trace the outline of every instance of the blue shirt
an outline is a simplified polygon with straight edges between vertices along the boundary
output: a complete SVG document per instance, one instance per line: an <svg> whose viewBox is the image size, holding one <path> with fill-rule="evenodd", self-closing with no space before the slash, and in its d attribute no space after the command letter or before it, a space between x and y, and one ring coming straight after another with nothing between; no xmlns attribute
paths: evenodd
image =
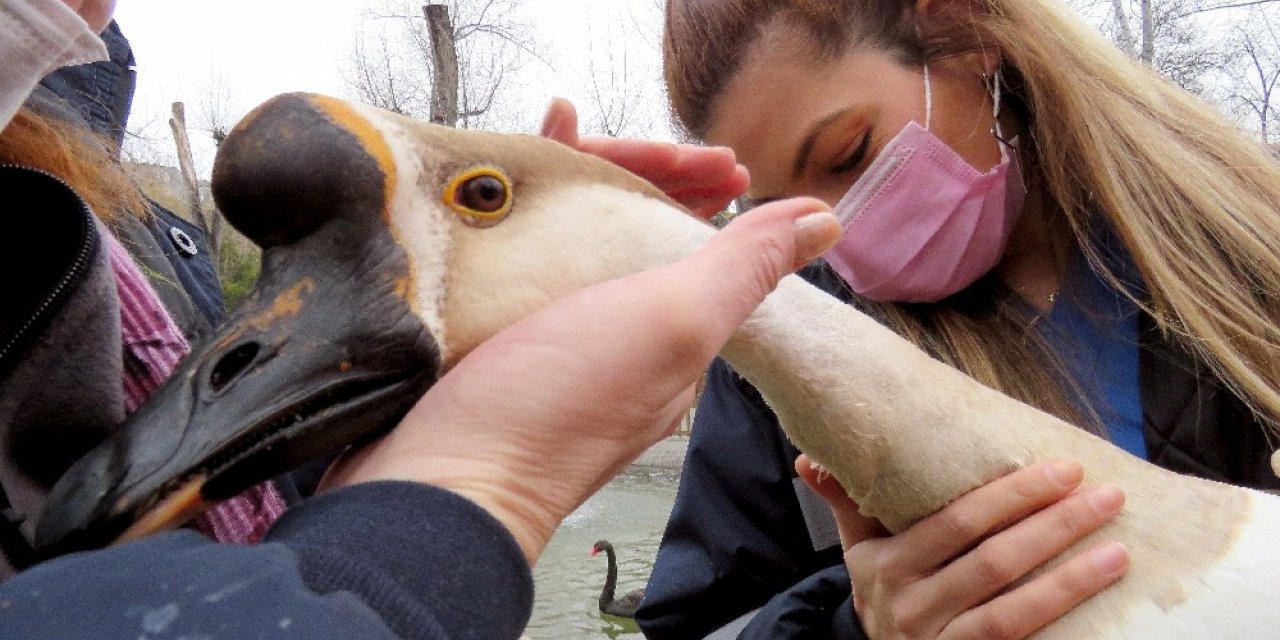
<svg viewBox="0 0 1280 640"><path fill-rule="evenodd" d="M1135 456L1147 459L1139 383L1138 306L1105 281L1082 256L1076 256L1069 265L1061 290L1048 314L1037 323L1037 328L1061 361L1104 426L1111 441Z"/></svg>

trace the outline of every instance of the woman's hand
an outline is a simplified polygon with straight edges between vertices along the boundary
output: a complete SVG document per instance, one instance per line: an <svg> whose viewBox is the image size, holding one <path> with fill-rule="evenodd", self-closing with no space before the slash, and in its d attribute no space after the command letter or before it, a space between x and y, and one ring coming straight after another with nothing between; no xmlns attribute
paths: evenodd
<svg viewBox="0 0 1280 640"><path fill-rule="evenodd" d="M378 480L405 480L432 483L472 499L508 527L532 564L564 518L653 443L670 434L691 404L695 382L732 333L787 274L829 248L839 236L840 225L820 201L805 199L778 203L742 215L691 257L676 263L584 289L533 314L482 344L446 374L388 436L337 463L326 479L326 487Z"/></svg>
<svg viewBox="0 0 1280 640"><path fill-rule="evenodd" d="M733 151L726 148L667 143L608 137L579 137L576 111L570 101L556 97L549 107L542 126L542 135L583 152L598 156L646 179L665 192L670 197L701 217L708 218L726 209L733 200L745 192L749 182L747 170L737 163Z"/></svg>
<svg viewBox="0 0 1280 640"><path fill-rule="evenodd" d="M878 640L903 638L1012 639L1027 637L1121 577L1128 568L1128 551L1116 541L1100 544L1029 581L1009 588L1037 567L1111 520L1122 508L1125 496L1116 488L1108 485L1081 488L1084 472L1078 463L1066 461L1029 466L971 492L896 536L888 537L875 521L862 517L839 483L814 468L803 454L795 461L798 473L833 506L853 586L855 610L869 636Z"/></svg>

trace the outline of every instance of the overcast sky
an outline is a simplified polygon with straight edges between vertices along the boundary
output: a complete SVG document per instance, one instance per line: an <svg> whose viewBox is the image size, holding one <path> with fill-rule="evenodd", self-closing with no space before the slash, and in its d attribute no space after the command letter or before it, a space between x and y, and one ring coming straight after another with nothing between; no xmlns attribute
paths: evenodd
<svg viewBox="0 0 1280 640"><path fill-rule="evenodd" d="M421 0L118 0L117 19L133 43L138 61L139 85L131 126L139 135L126 147L136 159L173 164L173 145L167 122L172 101L186 101L193 127L198 126L202 107L215 92L226 94L226 120L233 122L256 105L279 93L307 90L355 100L356 94L343 78L358 34L372 24L388 24L368 18L368 7L400 4L409 15L420 15ZM660 2L656 0L495 0L520 6L513 20L526 26L535 51L515 75L505 77L499 105L481 127L493 129L532 132L538 126L545 103L555 94L571 98L579 107L585 129L600 131L591 77L606 99L624 100L633 116L618 134L672 140L660 79ZM213 162L212 142L206 134L192 130L198 165L206 175ZM1235 16L1225 11L1205 16L1205 27L1211 31L1223 28L1215 23ZM627 77L610 77L609 68L626 67Z"/></svg>
<svg viewBox="0 0 1280 640"><path fill-rule="evenodd" d="M254 106L275 95L291 91L309 91L350 98L355 96L344 80L343 71L369 2L348 0L227 0L195 2L188 0L119 0L116 18L133 45L138 62L138 89L131 125L144 137L131 143L162 162L172 157L167 121L171 102L186 101L191 120L214 87L222 85L229 96L233 122ZM660 29L657 3L639 0L522 0L520 22L528 24L539 55L525 62L506 97L506 109L511 112L500 127L531 132L540 120L542 108L553 95L563 95L577 102L589 126L591 93L583 78L590 73L586 60L595 58L597 70L625 59L631 75L622 90L639 91L646 104L643 117L629 125L625 134L669 138L659 80L657 35ZM213 150L198 132L192 132L199 163L207 173Z"/></svg>

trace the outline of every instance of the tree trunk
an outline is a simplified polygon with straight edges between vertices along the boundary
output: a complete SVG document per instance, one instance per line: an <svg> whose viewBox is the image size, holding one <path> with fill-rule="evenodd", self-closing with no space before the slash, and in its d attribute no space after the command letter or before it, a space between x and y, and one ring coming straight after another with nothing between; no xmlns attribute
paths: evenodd
<svg viewBox="0 0 1280 640"><path fill-rule="evenodd" d="M201 203L198 177L196 172L187 128L184 103L176 102L172 104L173 117L169 121L176 145L178 162L186 193L191 219L204 230L213 263L216 268L220 247L221 219L215 212L204 212Z"/></svg>
<svg viewBox="0 0 1280 640"><path fill-rule="evenodd" d="M1138 48L1136 43L1133 38L1133 28L1129 26L1129 14L1124 7L1124 0L1111 0L1111 11L1116 23L1116 44L1128 54L1136 58L1138 55Z"/></svg>
<svg viewBox="0 0 1280 640"><path fill-rule="evenodd" d="M442 4L427 4L423 8L431 40L433 76L431 121L451 127L456 126L459 112L458 101L459 71L454 30L447 6Z"/></svg>
<svg viewBox="0 0 1280 640"><path fill-rule="evenodd" d="M1154 20L1153 9L1151 0L1142 0L1141 4L1142 18L1142 47L1140 60L1150 66L1154 65Z"/></svg>

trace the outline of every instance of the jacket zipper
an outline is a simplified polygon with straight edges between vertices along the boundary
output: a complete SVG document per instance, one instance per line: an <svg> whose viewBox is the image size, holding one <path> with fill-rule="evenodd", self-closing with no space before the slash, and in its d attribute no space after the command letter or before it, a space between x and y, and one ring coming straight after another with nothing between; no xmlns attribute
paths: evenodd
<svg viewBox="0 0 1280 640"><path fill-rule="evenodd" d="M87 204L75 192L70 185L60 178L40 170L13 164L0 164L0 170L12 169L27 171L47 177L59 183L75 196L80 205L86 232L78 252L64 275L36 309L32 316L20 327L16 333L0 346L0 363L3 363L10 354L38 322L45 318L49 312L68 292L72 284L84 274L98 242L98 236L93 230L93 215Z"/></svg>

